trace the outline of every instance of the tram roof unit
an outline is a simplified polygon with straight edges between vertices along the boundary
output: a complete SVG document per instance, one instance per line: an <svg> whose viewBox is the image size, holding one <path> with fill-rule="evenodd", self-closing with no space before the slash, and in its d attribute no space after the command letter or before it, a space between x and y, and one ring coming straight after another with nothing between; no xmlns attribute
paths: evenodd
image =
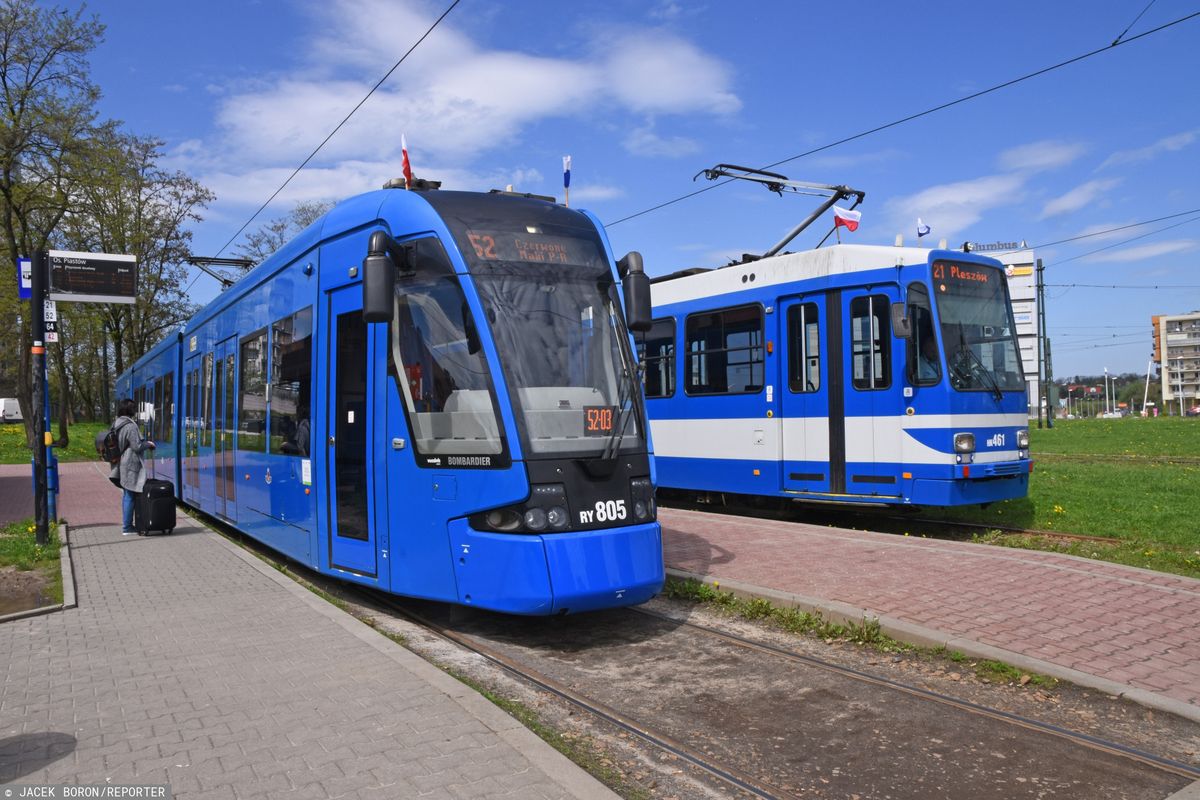
<svg viewBox="0 0 1200 800"><path fill-rule="evenodd" d="M1000 267L999 262L985 256L959 251L894 246L838 244L819 249L783 254L714 269L702 270L687 270L653 280L653 305L660 306L780 284L927 263L942 259Z"/></svg>

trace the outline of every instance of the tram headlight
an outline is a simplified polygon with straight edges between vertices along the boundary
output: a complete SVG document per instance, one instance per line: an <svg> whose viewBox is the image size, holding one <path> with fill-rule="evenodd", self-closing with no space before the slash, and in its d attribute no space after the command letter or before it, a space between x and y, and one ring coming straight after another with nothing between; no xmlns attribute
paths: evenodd
<svg viewBox="0 0 1200 800"><path fill-rule="evenodd" d="M524 515L523 520L526 527L533 531L540 531L546 529L548 522L548 515L546 511L538 506L527 510Z"/></svg>
<svg viewBox="0 0 1200 800"><path fill-rule="evenodd" d="M550 527L556 529L562 529L567 526L569 519L566 509L560 506L554 506L547 511L547 520Z"/></svg>
<svg viewBox="0 0 1200 800"><path fill-rule="evenodd" d="M648 477L631 479L630 488L634 521L647 523L655 518L654 486Z"/></svg>
<svg viewBox="0 0 1200 800"><path fill-rule="evenodd" d="M522 517L515 509L497 509L487 513L485 517L487 526L495 530L508 532L517 530L520 526L522 521Z"/></svg>
<svg viewBox="0 0 1200 800"><path fill-rule="evenodd" d="M549 530L560 531L570 529L570 520L564 484L536 484L530 487L530 498L525 502L518 505L479 513L471 516L468 521L477 530L488 530L507 533L541 533Z"/></svg>
<svg viewBox="0 0 1200 800"><path fill-rule="evenodd" d="M961 454L973 453L975 450L975 437L973 433L957 433L954 437L954 449L956 453Z"/></svg>
<svg viewBox="0 0 1200 800"><path fill-rule="evenodd" d="M1016 434L1016 440L1018 449L1024 450L1029 448L1029 434L1028 429L1019 429Z"/></svg>

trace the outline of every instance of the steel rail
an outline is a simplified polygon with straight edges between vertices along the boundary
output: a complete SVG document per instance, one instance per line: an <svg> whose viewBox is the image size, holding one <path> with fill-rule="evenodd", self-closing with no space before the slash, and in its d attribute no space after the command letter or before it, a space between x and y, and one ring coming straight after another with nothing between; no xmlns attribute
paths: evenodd
<svg viewBox="0 0 1200 800"><path fill-rule="evenodd" d="M956 708L970 713L1054 736L1091 749L1132 760L1168 773L1194 780L1200 779L1200 768L1128 746L1010 712L1000 710L851 668L775 645L759 642L737 635L643 608L631 608L637 613L679 626L691 628L741 647L781 657L859 681Z"/></svg>
<svg viewBox="0 0 1200 800"><path fill-rule="evenodd" d="M734 768L720 766L689 746L665 734L657 732L607 705L587 698L560 682L538 671L525 666L471 637L438 624L411 610L402 606L388 596L375 590L366 590L383 606L443 639L477 654L512 675L539 688L640 739L685 761L728 784L764 800L778 800L796 796L793 792L768 784Z"/></svg>

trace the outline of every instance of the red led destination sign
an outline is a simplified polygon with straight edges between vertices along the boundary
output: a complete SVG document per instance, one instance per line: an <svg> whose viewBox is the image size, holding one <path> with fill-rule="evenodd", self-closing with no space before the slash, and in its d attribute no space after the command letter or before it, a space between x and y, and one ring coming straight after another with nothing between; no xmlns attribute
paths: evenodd
<svg viewBox="0 0 1200 800"><path fill-rule="evenodd" d="M137 290L137 259L131 255L53 251L48 252L49 276L49 299L82 302L135 303Z"/></svg>

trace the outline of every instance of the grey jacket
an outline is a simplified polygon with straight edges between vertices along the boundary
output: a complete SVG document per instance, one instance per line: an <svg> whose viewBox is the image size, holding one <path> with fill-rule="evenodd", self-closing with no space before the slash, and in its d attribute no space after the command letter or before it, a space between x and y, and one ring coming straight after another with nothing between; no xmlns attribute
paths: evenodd
<svg viewBox="0 0 1200 800"><path fill-rule="evenodd" d="M110 478L118 479L122 488L134 492L141 492L146 478L146 472L141 455L149 448L150 443L141 437L137 424L130 417L119 417L114 423L114 428L117 432L119 445L122 453L120 463L110 469Z"/></svg>

